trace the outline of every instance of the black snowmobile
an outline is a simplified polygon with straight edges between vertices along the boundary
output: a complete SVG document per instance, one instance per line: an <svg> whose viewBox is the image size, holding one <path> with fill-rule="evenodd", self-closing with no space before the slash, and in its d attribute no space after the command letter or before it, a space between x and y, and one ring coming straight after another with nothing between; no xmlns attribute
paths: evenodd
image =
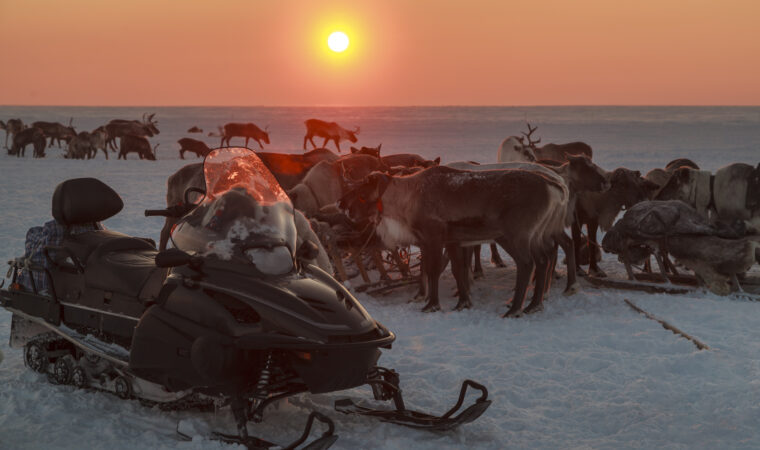
<svg viewBox="0 0 760 450"><path fill-rule="evenodd" d="M297 249L292 204L271 173L251 149L225 148L212 151L204 161L206 188L203 199L196 204L146 211L146 215L170 215L182 217L172 233L173 248L158 253L152 241L98 228L95 224L118 213L124 206L116 191L94 178L66 180L54 190L52 210L55 220L66 229L60 244L43 248L44 265L22 258L12 261L10 288L0 290L0 304L12 313L11 347L23 347L26 366L47 375L52 382L109 391L116 395L170 408L229 404L237 423L238 435L215 435L225 441L242 443L251 448L268 448L275 445L248 435L247 422L261 422L265 408L276 401L301 392L326 393L369 384L376 400L393 400L395 409L375 409L344 399L335 402L336 411L375 417L385 421L422 429L447 430L477 419L490 405L485 387L469 380L463 383L456 406L439 417L405 409L397 372L377 366L381 348L390 348L396 336L372 318L346 288L322 270L305 262L315 257L316 245L307 241ZM306 442L314 419L324 422L328 430L306 447L327 448L337 439L331 419L313 411L301 437L287 447L293 448ZM35 272L46 280L46 290L22 288L16 277L23 271ZM481 392L474 404L462 409L468 386ZM75 233L70 230L91 224L94 229Z"/></svg>

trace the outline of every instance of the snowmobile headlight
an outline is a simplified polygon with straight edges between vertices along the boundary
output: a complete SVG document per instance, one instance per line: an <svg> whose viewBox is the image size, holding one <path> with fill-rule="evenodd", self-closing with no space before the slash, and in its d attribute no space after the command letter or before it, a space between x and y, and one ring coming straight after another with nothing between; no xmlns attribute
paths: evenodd
<svg viewBox="0 0 760 450"><path fill-rule="evenodd" d="M277 246L269 248L259 247L245 250L245 254L258 270L269 275L282 275L291 272L294 268L294 262L292 254L286 246Z"/></svg>

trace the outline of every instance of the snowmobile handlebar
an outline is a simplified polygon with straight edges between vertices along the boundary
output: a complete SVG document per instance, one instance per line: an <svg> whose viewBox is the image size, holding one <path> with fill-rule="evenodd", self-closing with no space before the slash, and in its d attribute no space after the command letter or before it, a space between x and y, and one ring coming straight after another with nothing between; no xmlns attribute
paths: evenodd
<svg viewBox="0 0 760 450"><path fill-rule="evenodd" d="M183 216L195 208L196 205L192 204L177 204L169 207L165 209L148 209L143 212L146 217L157 216L169 217L178 218Z"/></svg>

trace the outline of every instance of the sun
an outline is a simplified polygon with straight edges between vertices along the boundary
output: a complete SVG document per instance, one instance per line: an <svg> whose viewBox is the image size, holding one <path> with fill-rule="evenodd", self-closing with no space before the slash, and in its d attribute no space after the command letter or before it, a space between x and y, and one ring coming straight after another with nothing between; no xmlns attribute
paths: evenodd
<svg viewBox="0 0 760 450"><path fill-rule="evenodd" d="M348 47L349 43L349 39L347 35L343 32L339 31L335 31L329 35L327 42L330 49L335 52L339 53L345 51Z"/></svg>

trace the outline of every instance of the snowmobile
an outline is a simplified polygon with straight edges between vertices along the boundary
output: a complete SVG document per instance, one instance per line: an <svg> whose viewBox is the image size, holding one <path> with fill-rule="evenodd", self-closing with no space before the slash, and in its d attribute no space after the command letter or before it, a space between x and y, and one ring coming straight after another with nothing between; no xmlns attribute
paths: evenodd
<svg viewBox="0 0 760 450"><path fill-rule="evenodd" d="M211 437L260 449L276 445L248 434L248 422L262 422L265 409L274 402L299 393L328 393L370 384L375 400L393 400L395 408L376 408L344 399L335 401L335 409L342 413L364 415L388 422L429 430L447 430L477 419L491 404L485 387L468 379L462 384L456 405L440 417L405 409L397 372L377 365L382 349L390 349L396 336L369 315L355 297L329 274L305 261L315 258L316 246L308 241L297 248L292 203L254 151L243 148L224 148L211 151L204 160L206 187L199 202L188 201L195 188L187 189L184 204L161 210L147 210L145 214L181 217L171 234L173 248L158 253L153 241L103 229L96 224L117 214L124 206L118 194L96 178L69 179L56 187L52 205L53 218L65 228L60 244L45 246L43 265L25 257L11 262L9 288L0 290L0 305L13 313L10 347L23 347L25 365L35 371L47 374L51 382L107 391L125 399L132 398L167 409L229 405L237 426L237 435L217 434ZM312 412L302 436L286 448L304 444L316 419L328 428L306 448L328 448L336 439L333 422L323 414ZM16 279L24 270L38 274L27 289ZM462 408L469 387L481 393L467 408ZM36 285L34 280L45 280L45 291Z"/></svg>

